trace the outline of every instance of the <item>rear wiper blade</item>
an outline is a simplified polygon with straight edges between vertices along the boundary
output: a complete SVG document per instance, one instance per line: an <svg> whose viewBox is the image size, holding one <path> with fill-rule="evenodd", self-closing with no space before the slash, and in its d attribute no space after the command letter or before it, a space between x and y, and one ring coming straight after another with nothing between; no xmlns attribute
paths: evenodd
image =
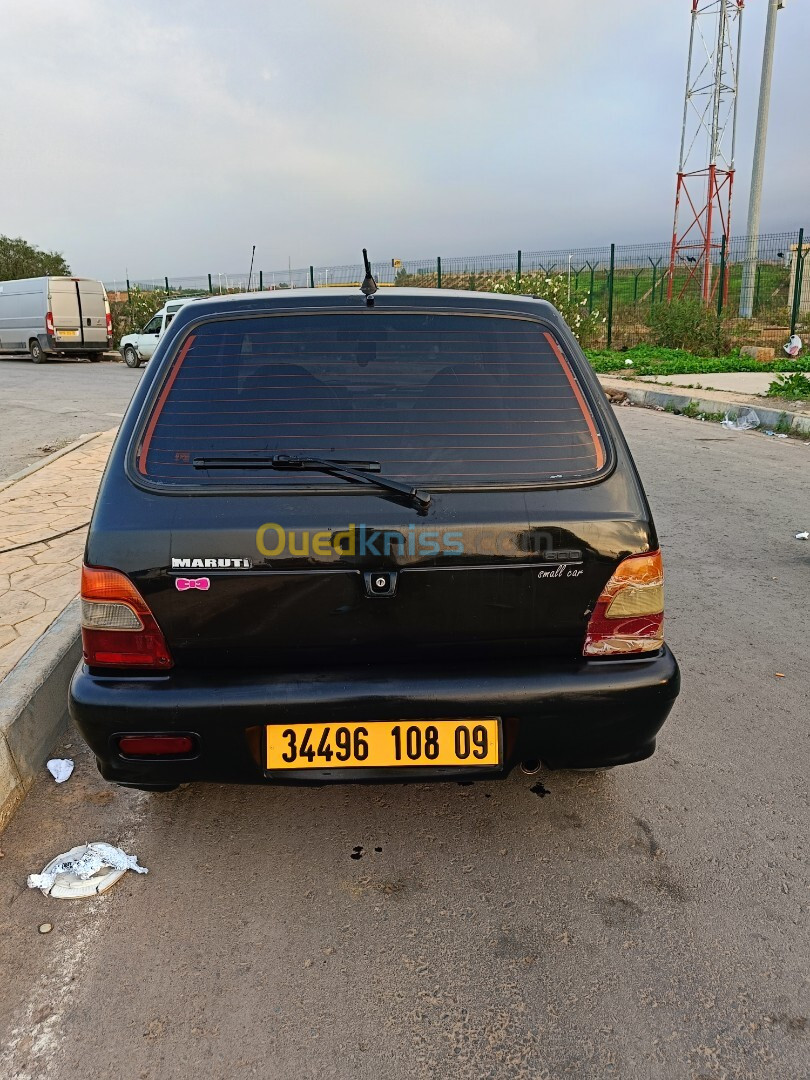
<svg viewBox="0 0 810 1080"><path fill-rule="evenodd" d="M384 489L407 497L411 503L423 510L430 505L431 497L428 492L378 475L370 476L379 472L381 467L380 462L308 457L280 454L262 456L233 455L198 456L191 460L195 469L275 469L287 471L319 471L342 478L361 482L367 485Z"/></svg>
<svg viewBox="0 0 810 1080"><path fill-rule="evenodd" d="M378 472L382 466L376 461L339 459L333 458L325 459L283 454L224 454L215 456L197 456L192 459L192 463L195 468L247 468L254 467L262 469L272 468L285 469L317 470L324 466L348 468L364 472Z"/></svg>

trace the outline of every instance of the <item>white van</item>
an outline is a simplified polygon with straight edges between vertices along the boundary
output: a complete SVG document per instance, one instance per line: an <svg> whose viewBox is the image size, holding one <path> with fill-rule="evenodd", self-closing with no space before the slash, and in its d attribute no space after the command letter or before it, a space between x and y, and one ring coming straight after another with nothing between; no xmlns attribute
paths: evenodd
<svg viewBox="0 0 810 1080"><path fill-rule="evenodd" d="M186 297L168 301L149 321L140 333L132 333L122 337L119 348L127 365L132 368L137 368L145 361L151 358L161 337L170 324L178 310L185 304L201 297Z"/></svg>
<svg viewBox="0 0 810 1080"><path fill-rule="evenodd" d="M100 281L74 277L39 277L0 282L0 353L14 353L27 352L35 363L41 363L52 357L78 356L97 361L112 345L112 324L109 304L104 286Z"/></svg>

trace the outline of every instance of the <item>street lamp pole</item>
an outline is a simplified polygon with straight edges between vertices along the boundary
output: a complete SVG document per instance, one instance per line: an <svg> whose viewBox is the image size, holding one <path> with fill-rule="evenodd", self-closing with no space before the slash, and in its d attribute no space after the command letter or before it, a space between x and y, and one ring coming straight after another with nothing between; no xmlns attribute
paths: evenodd
<svg viewBox="0 0 810 1080"><path fill-rule="evenodd" d="M778 11L784 6L784 0L769 0L765 35L756 132L753 158L747 229L747 247L743 268L739 312L740 318L751 318L753 312L754 288L757 268L761 202L773 62Z"/></svg>

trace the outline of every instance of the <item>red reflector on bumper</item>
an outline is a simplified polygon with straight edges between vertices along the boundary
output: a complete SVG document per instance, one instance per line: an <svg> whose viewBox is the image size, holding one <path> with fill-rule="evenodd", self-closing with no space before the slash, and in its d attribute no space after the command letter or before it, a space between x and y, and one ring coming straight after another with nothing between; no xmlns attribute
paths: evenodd
<svg viewBox="0 0 810 1080"><path fill-rule="evenodd" d="M194 751L194 739L187 735L126 735L118 738L118 745L120 753L125 756L136 757L154 757L187 756Z"/></svg>

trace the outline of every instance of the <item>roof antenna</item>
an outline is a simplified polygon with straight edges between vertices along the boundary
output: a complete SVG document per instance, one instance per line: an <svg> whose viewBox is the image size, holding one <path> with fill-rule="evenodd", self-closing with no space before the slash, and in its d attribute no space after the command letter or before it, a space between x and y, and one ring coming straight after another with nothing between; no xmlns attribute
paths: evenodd
<svg viewBox="0 0 810 1080"><path fill-rule="evenodd" d="M363 255L365 270L365 277L361 285L361 292L365 295L367 306L374 307L374 294L378 289L377 284L373 277L370 262L368 256L367 249L363 249Z"/></svg>

